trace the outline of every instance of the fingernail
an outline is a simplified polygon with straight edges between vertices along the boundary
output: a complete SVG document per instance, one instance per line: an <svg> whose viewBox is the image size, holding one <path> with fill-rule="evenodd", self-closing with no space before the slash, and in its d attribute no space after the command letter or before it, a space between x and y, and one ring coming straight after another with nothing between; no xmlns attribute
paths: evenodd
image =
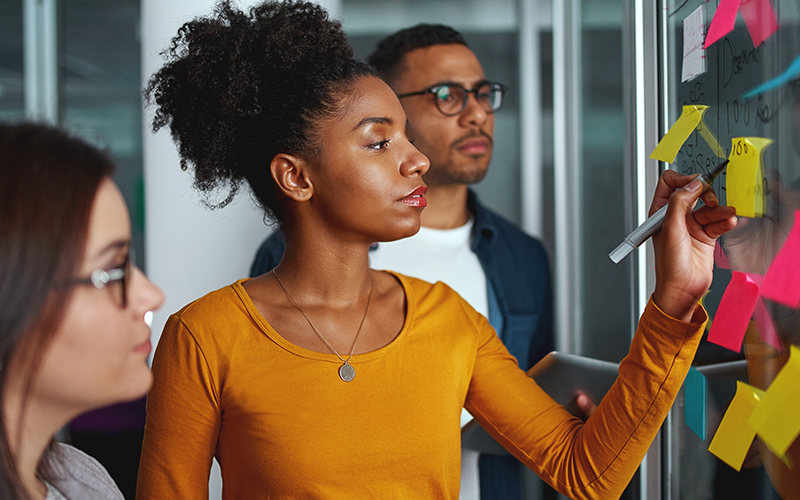
<svg viewBox="0 0 800 500"><path fill-rule="evenodd" d="M695 179L684 188L689 192L694 192L699 191L702 185L701 181L697 179Z"/></svg>
<svg viewBox="0 0 800 500"><path fill-rule="evenodd" d="M718 200L714 192L709 192L707 196L708 196L710 202L712 202L716 204L718 204Z"/></svg>

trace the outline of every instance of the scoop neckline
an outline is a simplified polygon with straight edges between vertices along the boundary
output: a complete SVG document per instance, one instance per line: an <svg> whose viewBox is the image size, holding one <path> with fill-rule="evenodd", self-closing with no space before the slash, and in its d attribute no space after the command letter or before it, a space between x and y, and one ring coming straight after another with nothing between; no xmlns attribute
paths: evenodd
<svg viewBox="0 0 800 500"><path fill-rule="evenodd" d="M265 335L282 348L298 356L310 359L328 361L334 363L341 364L341 360L334 354L315 351L301 347L285 339L266 319L257 309L255 305L243 284L252 278L237 280L232 286L251 317ZM373 351L353 355L349 362L353 363L364 362L382 357L401 343L406 336L416 311L416 305L410 284L405 276L396 272L380 270L391 275L397 279L404 291L406 303L406 314L403 326L397 336L386 345Z"/></svg>

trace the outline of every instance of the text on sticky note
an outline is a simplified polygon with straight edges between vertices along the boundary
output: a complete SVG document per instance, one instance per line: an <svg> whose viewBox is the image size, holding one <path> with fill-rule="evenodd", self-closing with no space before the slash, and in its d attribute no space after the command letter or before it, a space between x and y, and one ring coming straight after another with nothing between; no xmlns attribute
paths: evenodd
<svg viewBox="0 0 800 500"><path fill-rule="evenodd" d="M740 137L732 139L732 147L726 177L726 185L727 205L735 207L737 216L752 217L760 217L764 215L765 203L762 158L763 150L773 142L769 139L754 137Z"/></svg>
<svg viewBox="0 0 800 500"><path fill-rule="evenodd" d="M703 5L702 4L683 20L683 48L682 81L687 81L706 71L706 56L703 48L705 28L704 13Z"/></svg>

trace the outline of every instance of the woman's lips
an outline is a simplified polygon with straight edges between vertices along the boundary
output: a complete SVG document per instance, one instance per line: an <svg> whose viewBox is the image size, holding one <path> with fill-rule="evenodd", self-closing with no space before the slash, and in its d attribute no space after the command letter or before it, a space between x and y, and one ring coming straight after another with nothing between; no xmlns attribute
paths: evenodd
<svg viewBox="0 0 800 500"><path fill-rule="evenodd" d="M406 197L401 200L401 201L409 206L423 208L427 206L427 201L424 196L427 191L427 187L421 186L413 191L413 192Z"/></svg>
<svg viewBox="0 0 800 500"><path fill-rule="evenodd" d="M151 352L152 348L151 341L150 343L149 337L146 341L139 345L134 348L134 352L137 353L144 354L148 354Z"/></svg>

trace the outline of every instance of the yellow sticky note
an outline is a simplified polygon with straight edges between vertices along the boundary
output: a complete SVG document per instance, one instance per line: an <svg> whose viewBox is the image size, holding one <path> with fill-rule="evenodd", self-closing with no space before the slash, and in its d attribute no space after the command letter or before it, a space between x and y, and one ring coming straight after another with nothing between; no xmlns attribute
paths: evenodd
<svg viewBox="0 0 800 500"><path fill-rule="evenodd" d="M740 137L732 139L732 148L727 169L726 184L727 206L735 206L737 216L754 217L763 217L765 206L765 201L763 180L764 176L762 162L763 150L773 142L769 139L754 137Z"/></svg>
<svg viewBox="0 0 800 500"><path fill-rule="evenodd" d="M710 108L704 105L685 105L682 110L682 114L670 128L650 155L650 158L673 163L678 152L694 130L698 130L703 138L709 145L714 153L721 158L725 158L725 152L718 142L715 136L705 124L703 120L704 113Z"/></svg>
<svg viewBox="0 0 800 500"><path fill-rule="evenodd" d="M676 155L691 133L695 130L702 119L702 115L708 107L699 105L688 105L683 107L682 114L660 141L649 157L669 163L674 162Z"/></svg>
<svg viewBox="0 0 800 500"><path fill-rule="evenodd" d="M790 358L777 375L765 393L758 407L752 414L748 420L748 424L752 427L776 455L781 456L785 454L788 449L800 433L800 348L791 345Z"/></svg>
<svg viewBox="0 0 800 500"><path fill-rule="evenodd" d="M716 137L710 129L708 128L703 119L703 114L701 111L701 119L699 124L698 124L697 128L703 138L708 144L712 150L712 152L720 158L726 158L726 153L719 143Z"/></svg>
<svg viewBox="0 0 800 500"><path fill-rule="evenodd" d="M709 451L739 472L746 455L756 435L755 429L748 423L748 419L759 404L764 392L737 380L737 389L735 395L728 408L709 447Z"/></svg>

